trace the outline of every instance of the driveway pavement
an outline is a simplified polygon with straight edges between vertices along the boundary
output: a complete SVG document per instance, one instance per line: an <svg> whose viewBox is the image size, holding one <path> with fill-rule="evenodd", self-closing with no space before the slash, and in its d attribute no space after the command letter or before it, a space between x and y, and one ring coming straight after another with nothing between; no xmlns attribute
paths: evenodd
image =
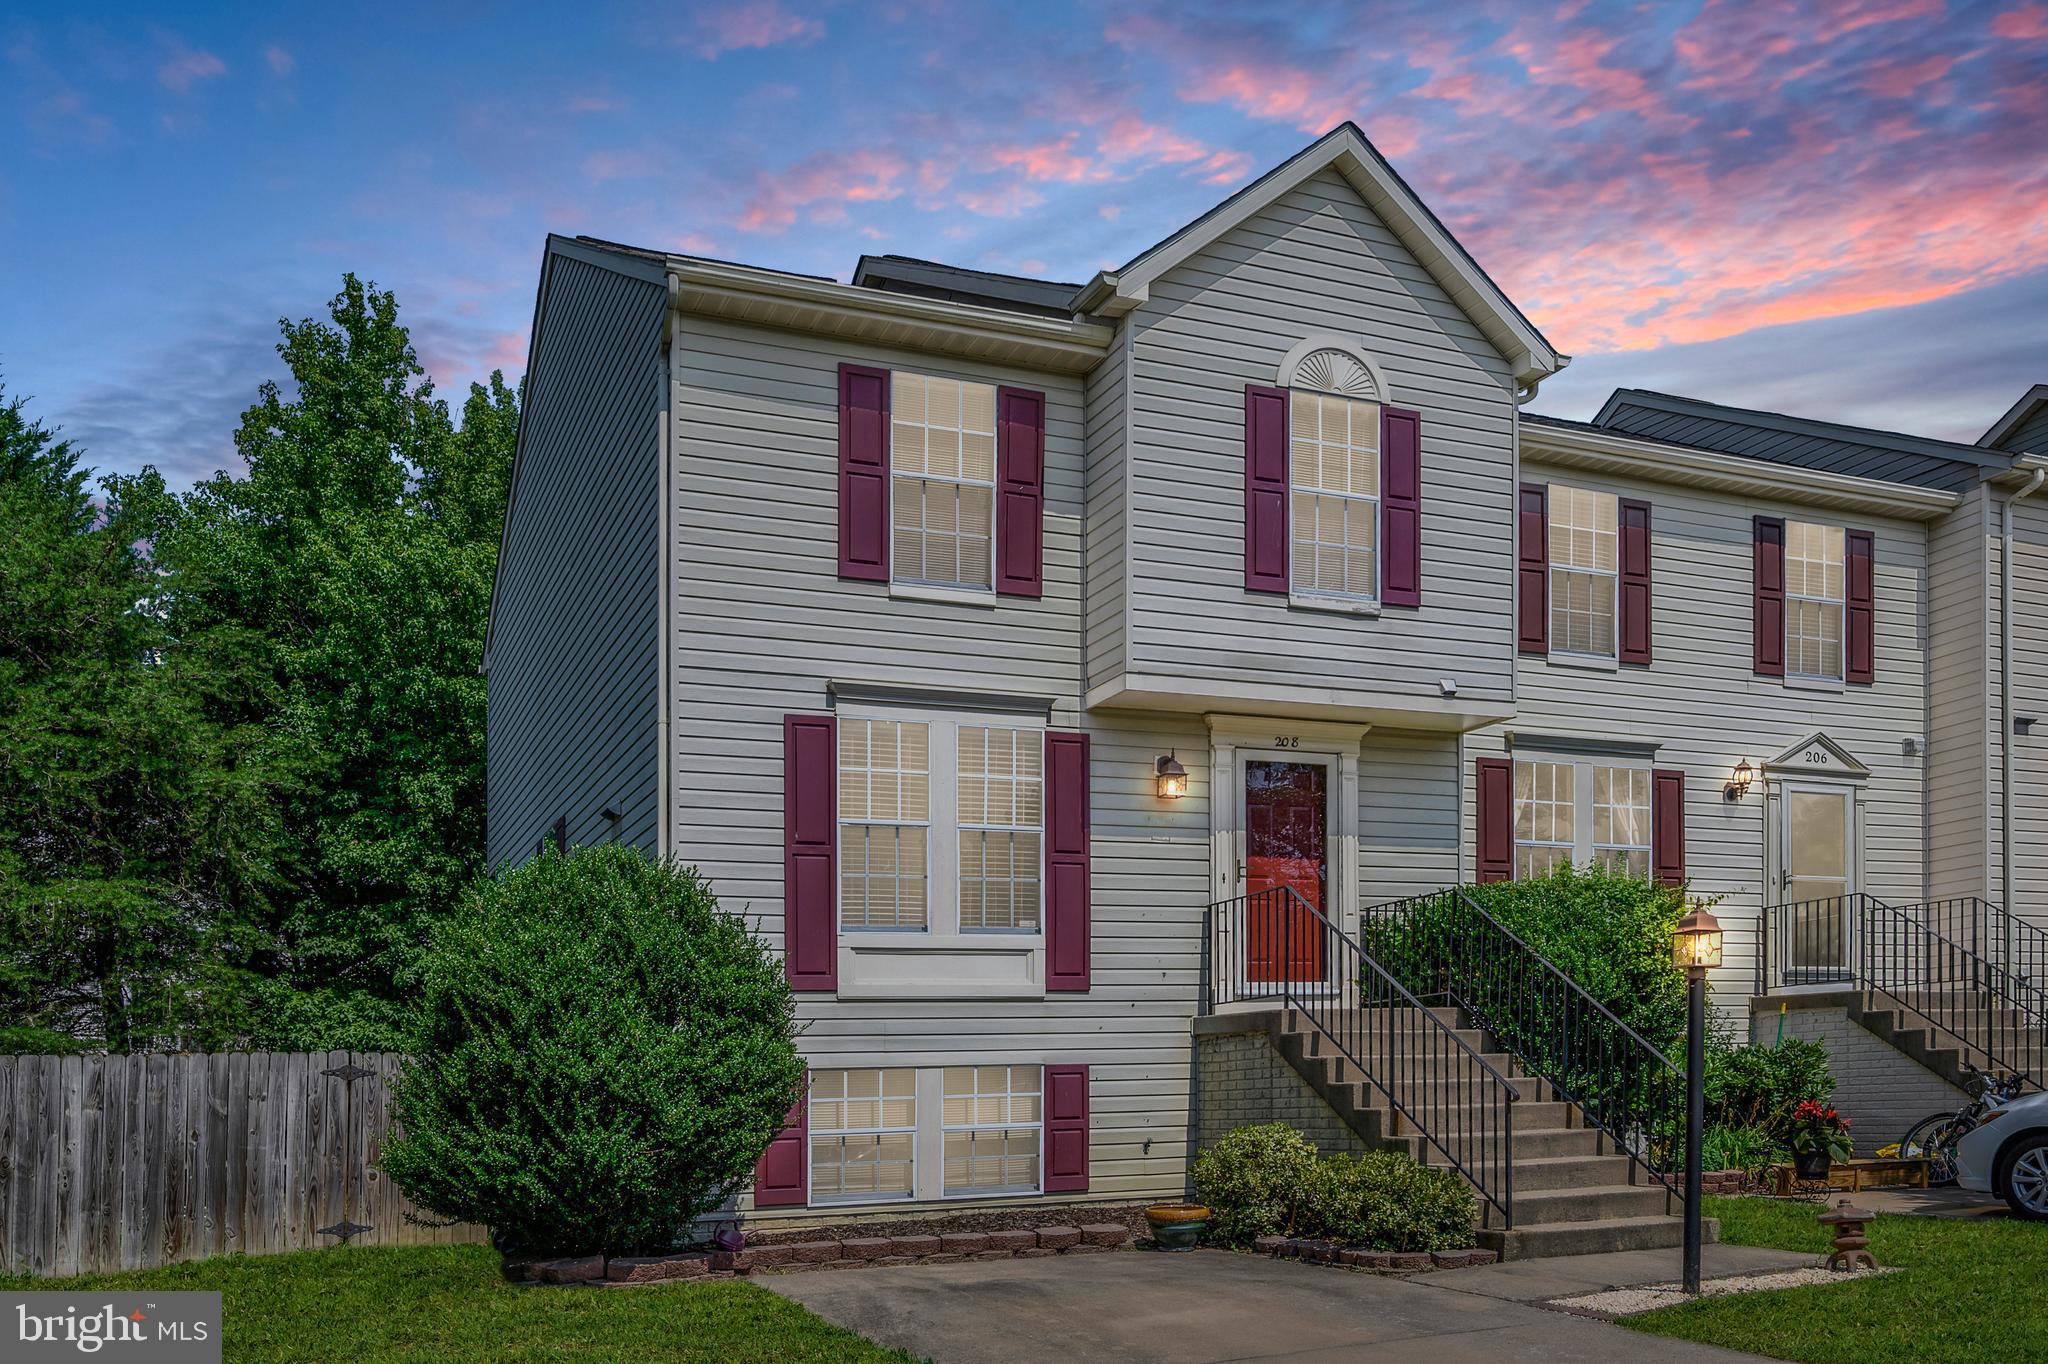
<svg viewBox="0 0 2048 1364"><path fill-rule="evenodd" d="M1443 1364L1584 1360L1587 1364L1739 1360L1753 1356L1634 1333L1616 1325L1532 1306L1533 1300L1676 1277L1676 1252L1637 1252L1448 1271L1401 1280L1212 1250L1185 1255L1134 1252L1075 1258L1056 1257L762 1277L759 1281L845 1328L943 1364L1005 1364L1031 1358L1197 1364L1263 1360ZM1812 1262L1814 1257L1715 1245L1706 1264L1708 1276Z"/></svg>

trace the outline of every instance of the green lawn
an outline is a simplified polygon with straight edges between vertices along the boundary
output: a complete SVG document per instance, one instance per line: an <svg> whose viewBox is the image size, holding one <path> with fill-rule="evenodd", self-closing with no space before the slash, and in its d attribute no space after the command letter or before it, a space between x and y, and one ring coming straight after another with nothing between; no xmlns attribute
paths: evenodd
<svg viewBox="0 0 2048 1364"><path fill-rule="evenodd" d="M1871 1250L1881 1265L1902 1267L1906 1272L1845 1283L1705 1300L1626 1320L1635 1329L1811 1364L1918 1364L1925 1362L2048 1360L2048 1226L2001 1218L1956 1220L1885 1215L1871 1224ZM1721 1220L1722 1239L1732 1243L1825 1253L1829 1239L1815 1220L1819 1206L1756 1198L1708 1199L1706 1213Z"/></svg>
<svg viewBox="0 0 2048 1364"><path fill-rule="evenodd" d="M625 1289L521 1288L502 1281L497 1254L482 1246L346 1248L257 1257L227 1256L147 1271L56 1280L3 1279L0 1284L16 1289L140 1288L222 1291L225 1358L231 1361L432 1361L719 1361L810 1361L857 1364L910 1359L829 1324L786 1299L748 1282L734 1280Z"/></svg>

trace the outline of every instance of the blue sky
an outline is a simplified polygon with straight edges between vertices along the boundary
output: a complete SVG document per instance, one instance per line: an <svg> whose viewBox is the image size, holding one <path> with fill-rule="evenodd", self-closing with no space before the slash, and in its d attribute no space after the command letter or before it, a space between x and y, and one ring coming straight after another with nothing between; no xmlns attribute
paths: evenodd
<svg viewBox="0 0 2048 1364"><path fill-rule="evenodd" d="M494 367L520 371L544 233L578 233L846 277L861 251L889 251L1069 280L1126 259L1344 117L1354 118L1575 364L1545 389L1538 410L1583 417L1621 383L1971 439L2048 367L2048 3L1914 0L1711 0L1684 4L1300 3L1263 12L1218 0L980 5L733 0L705 5L581 4L571 25L548 13L469 6L34 6L0 9L0 379L111 469L154 463L180 483L230 463L236 415L276 373L276 319L317 313L348 269L396 290L429 372L451 396Z"/></svg>

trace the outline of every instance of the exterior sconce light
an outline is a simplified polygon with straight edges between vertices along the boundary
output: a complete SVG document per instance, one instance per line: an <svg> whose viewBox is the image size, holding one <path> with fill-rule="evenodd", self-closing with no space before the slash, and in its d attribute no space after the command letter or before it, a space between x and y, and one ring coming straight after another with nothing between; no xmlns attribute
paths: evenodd
<svg viewBox="0 0 2048 1364"><path fill-rule="evenodd" d="M1728 782L1724 784L1724 799L1728 801L1739 801L1749 792L1753 779L1753 770L1745 758L1737 763Z"/></svg>
<svg viewBox="0 0 2048 1364"><path fill-rule="evenodd" d="M1157 759L1155 770L1157 795L1162 799L1177 800L1185 796L1188 788L1187 772L1183 765L1179 764L1174 755L1170 754Z"/></svg>
<svg viewBox="0 0 2048 1364"><path fill-rule="evenodd" d="M1716 917L1705 909L1694 907L1680 920L1674 932L1673 951L1675 965L1690 970L1700 970L1721 967L1723 957L1723 931Z"/></svg>

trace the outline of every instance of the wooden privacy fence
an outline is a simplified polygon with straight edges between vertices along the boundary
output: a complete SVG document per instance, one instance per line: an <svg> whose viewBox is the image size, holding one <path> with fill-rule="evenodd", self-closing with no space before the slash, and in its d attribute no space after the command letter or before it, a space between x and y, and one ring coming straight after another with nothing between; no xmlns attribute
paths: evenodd
<svg viewBox="0 0 2048 1364"><path fill-rule="evenodd" d="M404 1245L482 1240L484 1229L469 1225L439 1226L409 1203L375 1166L391 1124L390 1084L402 1059L393 1053L236 1053L109 1056L0 1056L0 1272L51 1275L143 1268L234 1251L256 1254L346 1244Z"/></svg>

